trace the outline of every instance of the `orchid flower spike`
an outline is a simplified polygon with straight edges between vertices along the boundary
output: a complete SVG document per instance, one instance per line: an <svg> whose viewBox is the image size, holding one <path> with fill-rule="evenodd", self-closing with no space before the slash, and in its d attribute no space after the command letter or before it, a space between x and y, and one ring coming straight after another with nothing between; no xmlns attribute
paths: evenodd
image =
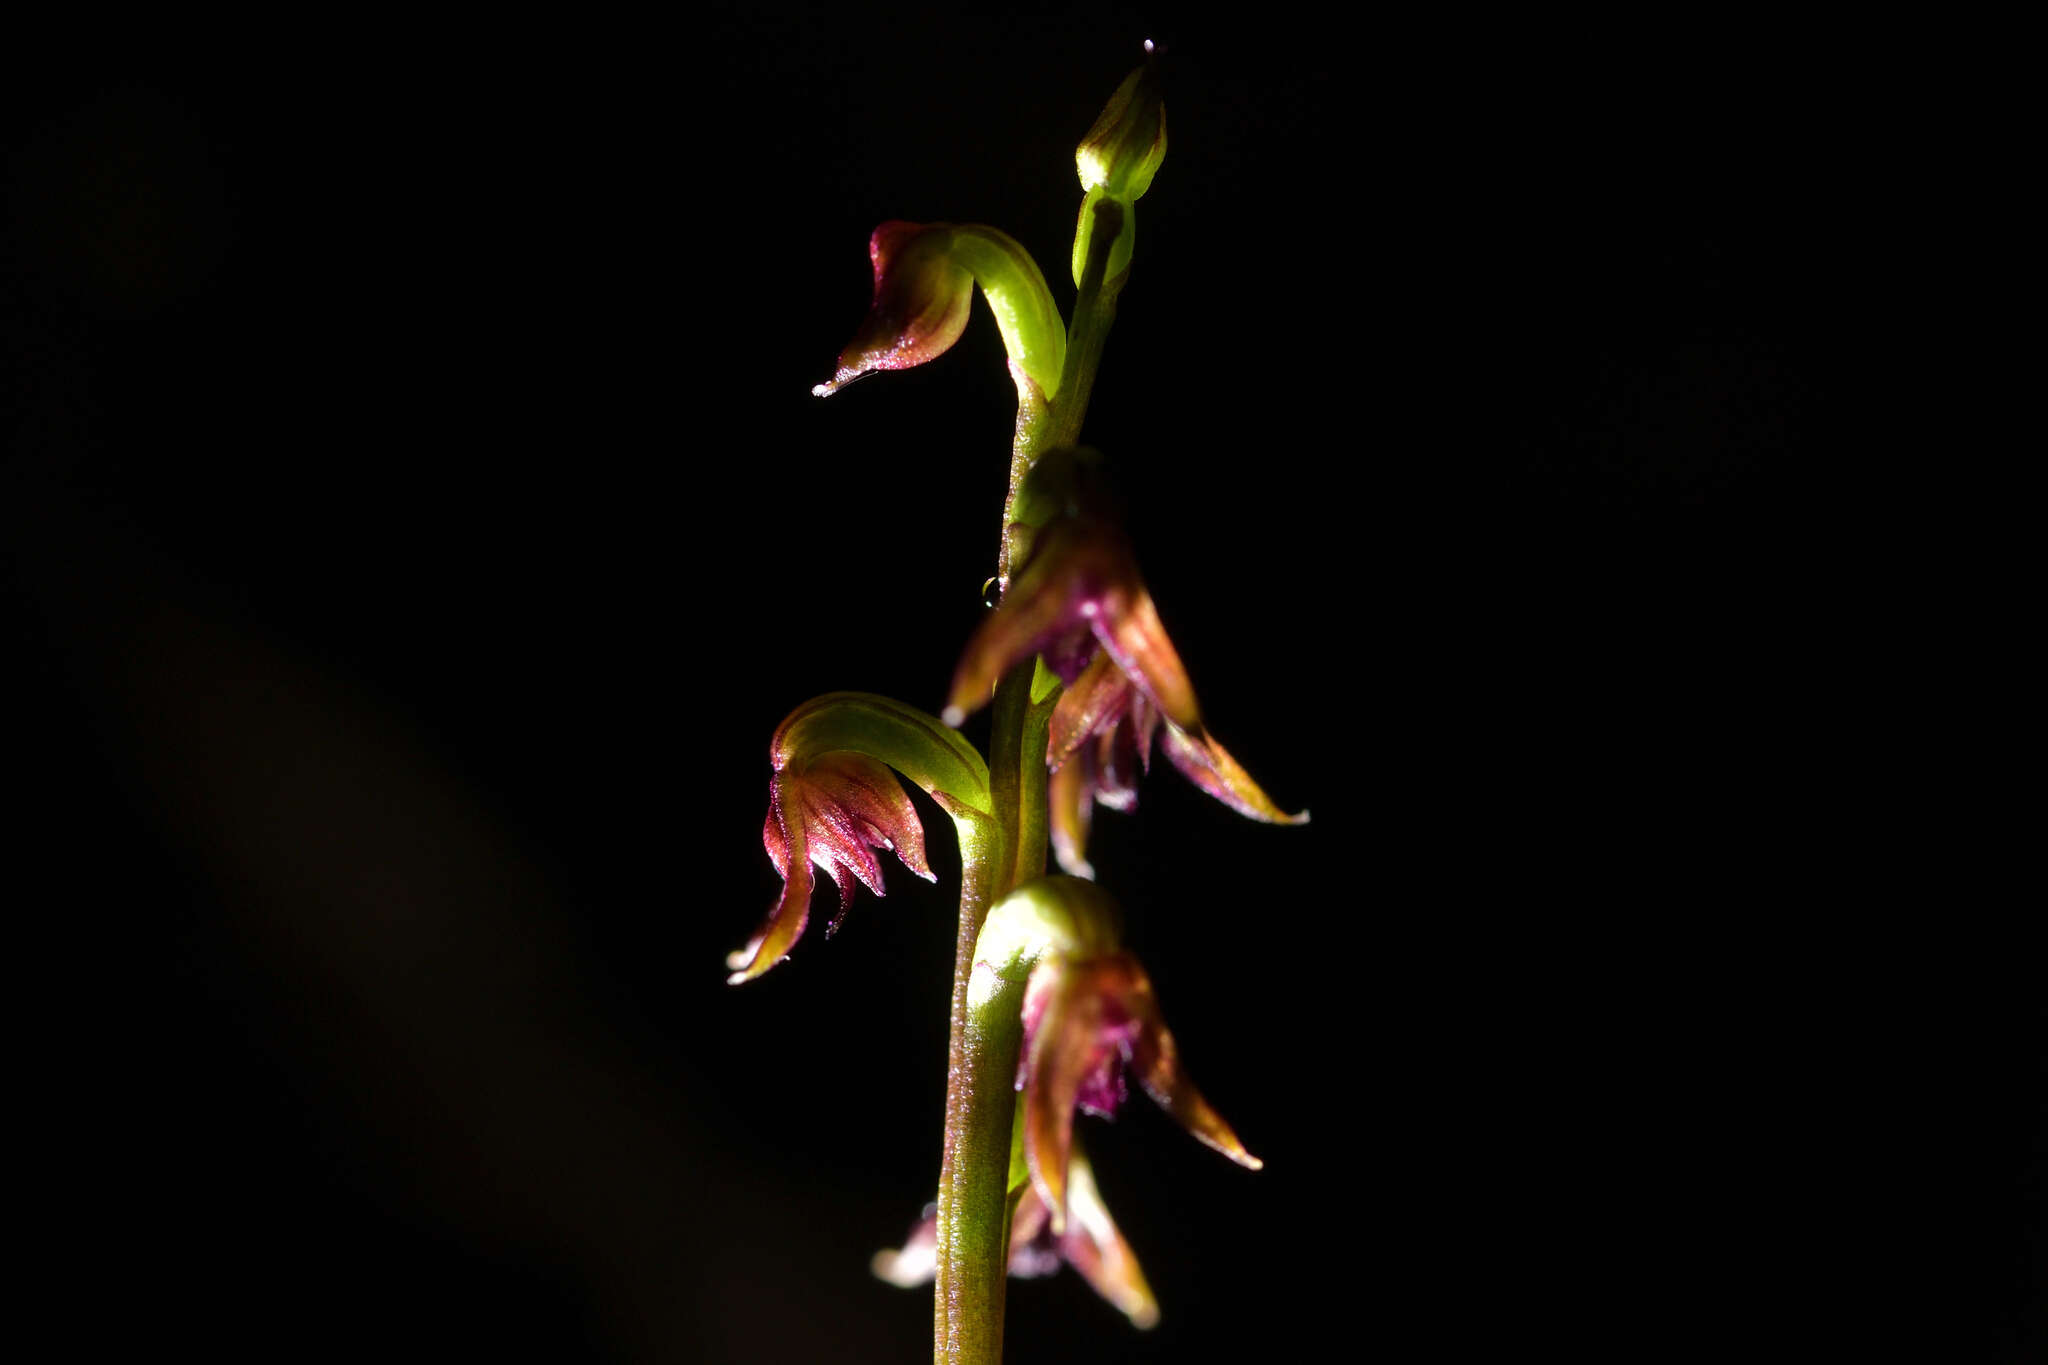
<svg viewBox="0 0 2048 1365"><path fill-rule="evenodd" d="M771 861L784 880L782 892L749 943L727 957L733 985L758 977L781 960L807 927L815 866L826 871L839 887L840 907L827 932L835 930L845 915L856 880L878 896L884 894L881 867L872 850L890 850L918 877L934 880L925 858L922 826L915 807L890 772L891 767L928 792L960 824L982 822L992 810L985 762L969 743L929 715L886 698L860 693L833 693L803 704L782 721L771 742L771 803L762 838Z"/></svg>
<svg viewBox="0 0 2048 1365"><path fill-rule="evenodd" d="M1278 824L1305 824L1309 812L1286 813L1206 730L1191 683L1138 570L1136 560L1094 472L1100 456L1086 449L1049 451L1025 478L1007 539L1011 564L1021 565L995 609L970 638L954 676L943 718L954 726L985 703L1002 672L1035 654L1068 686L1054 709L1048 746L1053 849L1065 871L1091 876L1083 851L1092 803L1128 810L1136 801L1135 770L1147 769L1154 737L1163 729L1168 757L1196 785L1248 818Z"/></svg>
<svg viewBox="0 0 2048 1365"><path fill-rule="evenodd" d="M1110 1118L1126 1098L1125 1073L1133 1074L1143 1089L1197 1139L1251 1170L1263 1168L1185 1075L1147 976L1133 955L1118 946L1120 916L1111 898L1091 882L1054 875L1024 884L992 908L980 935L969 993L970 1012L1029 968L1022 1000L1023 1039L1017 1086L1022 1093L1022 1153L1032 1189L1045 1207L1055 1236L1067 1232L1074 1115L1077 1109Z"/></svg>
<svg viewBox="0 0 2048 1365"><path fill-rule="evenodd" d="M1010 370L1024 401L1051 399L1057 390L1065 355L1066 330L1042 272L1026 250L1006 233L983 225L889 221L876 228L869 245L875 286L870 310L858 333L842 352L833 378L812 389L821 398L874 371L903 369L925 363L948 350L965 331L974 286L979 285L995 317L1008 353Z"/></svg>

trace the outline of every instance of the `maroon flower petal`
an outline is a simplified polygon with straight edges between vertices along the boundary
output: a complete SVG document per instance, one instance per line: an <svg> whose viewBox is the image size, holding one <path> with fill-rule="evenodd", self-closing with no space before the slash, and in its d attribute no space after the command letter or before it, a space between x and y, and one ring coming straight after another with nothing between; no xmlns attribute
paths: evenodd
<svg viewBox="0 0 2048 1365"><path fill-rule="evenodd" d="M1158 1305L1134 1253L1111 1218L1095 1184L1088 1161L1078 1146L1072 1150L1068 1191L1069 1218L1065 1232L1058 1239L1060 1254L1104 1299L1126 1314L1136 1328L1149 1329L1159 1321Z"/></svg>
<svg viewBox="0 0 2048 1365"><path fill-rule="evenodd" d="M1106 642L1105 621L1118 617L1143 589L1127 545L1112 528L1093 522L1065 518L1052 524L1038 538L1029 563L1013 579L996 610L986 616L969 641L956 671L943 718L952 725L987 702L997 679L1011 666L1039 654L1064 683L1077 683L1096 654L1088 634Z"/></svg>
<svg viewBox="0 0 2048 1365"><path fill-rule="evenodd" d="M1203 790L1245 816L1268 823L1297 825L1309 822L1309 811L1288 814L1276 805L1224 748L1203 732L1189 733L1170 725L1166 729L1165 747L1168 757L1180 771Z"/></svg>
<svg viewBox="0 0 2048 1365"><path fill-rule="evenodd" d="M788 862L784 888L761 926L745 947L728 955L729 984L738 984L758 977L781 960L806 927L813 884L811 865L801 826L783 829Z"/></svg>
<svg viewBox="0 0 2048 1365"><path fill-rule="evenodd" d="M1186 670L1165 631L1149 594L1140 583L1120 611L1099 616L1094 626L1105 650L1114 658L1120 670L1143 690L1167 720L1186 729L1200 725L1199 709Z"/></svg>
<svg viewBox="0 0 2048 1365"><path fill-rule="evenodd" d="M1050 1211L1055 1232L1065 1231L1065 1201L1074 1114L1083 1087L1106 1064L1122 1060L1103 1030L1105 997L1091 986L1087 969L1049 957L1034 969L1034 986L1040 973L1054 978L1035 1020L1027 1016L1026 1031L1023 1139L1026 1163L1034 1189Z"/></svg>
<svg viewBox="0 0 2048 1365"><path fill-rule="evenodd" d="M1067 687L1055 705L1048 740L1048 766L1056 773L1087 739L1116 724L1129 707L1136 690L1108 654L1099 652L1085 671Z"/></svg>
<svg viewBox="0 0 2048 1365"><path fill-rule="evenodd" d="M772 862L785 880L784 892L763 927L746 947L728 958L732 984L755 978L779 961L806 926L814 880L813 867L824 870L838 887L840 904L826 932L836 932L850 904L856 883L865 885L878 897L885 893L882 869L871 849L893 850L913 873L933 881L925 855L921 823L914 806L886 764L851 750L833 750L812 757L804 768L784 767L771 779L771 808L762 839Z"/></svg>
<svg viewBox="0 0 2048 1365"><path fill-rule="evenodd" d="M1051 774L1048 784L1050 842L1058 864L1067 874L1092 880L1095 872L1084 857L1093 804L1093 783L1089 759L1076 758Z"/></svg>
<svg viewBox="0 0 2048 1365"><path fill-rule="evenodd" d="M1197 1139L1251 1170L1262 1169L1263 1162L1248 1152L1228 1125L1193 1086L1180 1065L1176 1045L1161 1016L1148 978L1133 958L1123 953L1113 960L1117 970L1100 974L1100 989L1117 1000L1117 1010L1135 1023L1130 1033L1129 1064L1145 1091Z"/></svg>

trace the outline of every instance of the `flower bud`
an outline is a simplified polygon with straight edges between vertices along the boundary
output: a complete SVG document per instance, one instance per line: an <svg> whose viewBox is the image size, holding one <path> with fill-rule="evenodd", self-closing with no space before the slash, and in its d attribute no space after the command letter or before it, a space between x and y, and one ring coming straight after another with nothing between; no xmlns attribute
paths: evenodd
<svg viewBox="0 0 2048 1365"><path fill-rule="evenodd" d="M1108 195L1128 203L1144 196L1164 157L1167 143L1166 125L1157 60L1151 56L1148 43L1148 60L1123 80L1076 151L1077 170L1083 190L1101 189Z"/></svg>

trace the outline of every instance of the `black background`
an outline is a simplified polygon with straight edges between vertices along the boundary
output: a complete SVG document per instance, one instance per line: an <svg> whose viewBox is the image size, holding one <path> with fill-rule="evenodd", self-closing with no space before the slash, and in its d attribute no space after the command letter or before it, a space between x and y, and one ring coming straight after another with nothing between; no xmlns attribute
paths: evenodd
<svg viewBox="0 0 2048 1365"><path fill-rule="evenodd" d="M217 1358L919 1359L930 1303L867 1275L932 1192L943 1096L952 844L927 804L937 888L902 875L760 982L729 990L721 968L776 892L760 842L767 736L806 696L852 687L935 708L992 566L1013 399L985 312L940 362L812 399L868 302L867 234L882 219L989 221L1034 251L1065 305L1074 144L1149 34L1168 47L1171 152L1151 192L1086 433L1113 460L1147 576L1218 734L1305 830L1243 823L1161 767L1134 817L1102 816L1093 848L1197 1079L1269 1169L1231 1168L1142 1103L1086 1135L1107 1198L1152 1276L1165 1322L1140 1336L1068 1275L1012 1286L1012 1360L1322 1358L1327 1338L1445 1358L1534 1343L1594 1356L1702 1358L1781 1339L1817 1351L1906 1317L1841 1249L1908 1202L1874 1144L1925 1113L1890 1077L1966 989L1871 968L1823 793L1839 583L1820 411L1835 114L1827 45L1748 17L1308 22L1276 13L1213 27L1111 10L994 22L915 11L706 18L689 27L322 22L51 36L8 55L7 554L18 682L20 1131L45 1312L86 1347L196 1341ZM1967 1229L1920 1298L1960 1352L2039 1351L2038 1012L2027 1003L1968 1017L1973 1054L2017 1059L1934 1100L1989 1121L1930 1213Z"/></svg>

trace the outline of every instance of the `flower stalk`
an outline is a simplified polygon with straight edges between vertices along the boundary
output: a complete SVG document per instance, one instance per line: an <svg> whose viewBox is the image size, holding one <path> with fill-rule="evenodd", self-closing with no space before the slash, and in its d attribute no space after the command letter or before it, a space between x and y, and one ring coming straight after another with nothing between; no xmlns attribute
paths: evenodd
<svg viewBox="0 0 2048 1365"><path fill-rule="evenodd" d="M968 997L975 966L974 948L992 900L1043 874L1048 843L1047 750L1051 718L1061 685L1034 658L1011 665L996 686L992 714L990 783L1006 866L991 897L971 903L963 884L953 992L944 1147L938 1205L934 1359L946 1365L978 1365L1000 1361L1009 1245L1009 1167L1021 1022L1003 1023L1000 1006L969 1017ZM1005 529L1024 478L1042 453L1061 443L1056 432L1078 429L1114 310L1114 291L1104 295L1100 282L1116 233L1097 231L1069 335L1057 397L1033 403L1022 387ZM1009 535L1004 535L1000 579L1007 588Z"/></svg>

